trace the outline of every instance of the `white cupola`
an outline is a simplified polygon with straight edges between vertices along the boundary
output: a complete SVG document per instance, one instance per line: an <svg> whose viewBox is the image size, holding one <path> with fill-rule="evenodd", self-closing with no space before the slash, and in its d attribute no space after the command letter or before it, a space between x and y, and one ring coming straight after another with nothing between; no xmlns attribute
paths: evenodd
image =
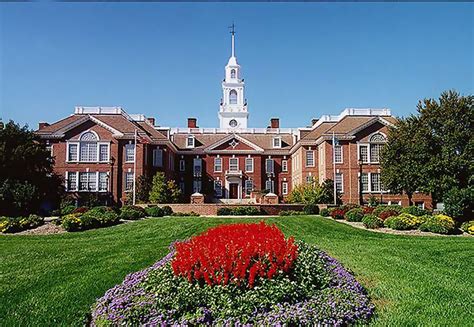
<svg viewBox="0 0 474 327"><path fill-rule="evenodd" d="M222 88L223 94L220 106L219 114L220 128L228 128L232 129L241 128L247 128L248 113L246 101L244 95L244 82L241 76L241 69L235 56L235 35L234 24L231 27L232 42L231 51L231 55L225 68L225 77L222 83Z"/></svg>

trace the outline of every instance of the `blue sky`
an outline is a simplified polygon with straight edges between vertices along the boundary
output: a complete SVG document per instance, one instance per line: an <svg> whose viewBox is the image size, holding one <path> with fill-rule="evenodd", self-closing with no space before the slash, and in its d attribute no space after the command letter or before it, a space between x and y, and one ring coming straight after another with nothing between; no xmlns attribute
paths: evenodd
<svg viewBox="0 0 474 327"><path fill-rule="evenodd" d="M307 126L311 118L326 114L337 114L345 107L390 107L394 114L402 116L415 112L418 99L438 96L445 89L455 89L464 94L474 93L474 5L470 3L332 3L259 3L255 4L209 3L1 3L0 8L0 117L5 121L11 119L35 128L38 121L53 122L71 114L75 105L123 106L129 113L141 113L155 117L161 126L184 126L187 117L196 116L200 127L218 127L217 113L221 92L220 84L230 52L230 36L226 27L235 21L237 33L236 50L246 83L246 93L250 114L249 127L265 127L272 116L280 117L282 127Z"/></svg>

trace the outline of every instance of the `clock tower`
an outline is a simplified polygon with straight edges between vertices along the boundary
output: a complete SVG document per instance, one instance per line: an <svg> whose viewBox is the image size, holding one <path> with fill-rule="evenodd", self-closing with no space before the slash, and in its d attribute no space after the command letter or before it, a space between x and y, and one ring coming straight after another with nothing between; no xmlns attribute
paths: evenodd
<svg viewBox="0 0 474 327"><path fill-rule="evenodd" d="M231 55L225 68L225 77L222 83L222 88L223 94L220 106L219 114L220 128L235 129L247 128L248 115L246 99L244 97L244 81L241 77L241 69L235 56L235 35L234 24L231 27L231 38L232 42L231 51Z"/></svg>

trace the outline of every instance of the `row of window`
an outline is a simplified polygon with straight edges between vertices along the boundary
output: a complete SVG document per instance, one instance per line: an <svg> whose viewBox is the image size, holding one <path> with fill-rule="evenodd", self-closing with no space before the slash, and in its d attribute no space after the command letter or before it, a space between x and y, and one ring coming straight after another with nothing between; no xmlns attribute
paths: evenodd
<svg viewBox="0 0 474 327"><path fill-rule="evenodd" d="M246 196L250 196L251 192L255 189L254 183L252 179L247 179L244 183L244 188L245 194ZM223 195L223 190L222 181L220 180L215 180L214 183L214 188L215 196L218 197L222 197ZM274 181L272 180L266 180L265 183L265 189L269 192L274 193ZM283 183L282 181L282 187L281 187L283 196L288 194L288 182L284 181Z"/></svg>
<svg viewBox="0 0 474 327"><path fill-rule="evenodd" d="M359 159L364 163L379 163L380 159L380 154L382 149L384 145L382 144L359 144ZM336 145L334 148L334 162L337 164L343 163L343 156L342 145ZM306 162L305 160L306 167L314 167L315 165L314 150L307 150L306 153Z"/></svg>
<svg viewBox="0 0 474 327"><path fill-rule="evenodd" d="M68 191L70 191L103 192L108 191L108 183L109 177L107 172L66 172L66 187Z"/></svg>
<svg viewBox="0 0 474 327"><path fill-rule="evenodd" d="M381 192L385 191L381 182L380 173L362 173L360 181L362 189L362 192ZM335 183L337 192L343 193L344 188L343 183L343 173L336 173L335 178ZM306 178L306 183L310 184L316 181L313 176L308 175Z"/></svg>

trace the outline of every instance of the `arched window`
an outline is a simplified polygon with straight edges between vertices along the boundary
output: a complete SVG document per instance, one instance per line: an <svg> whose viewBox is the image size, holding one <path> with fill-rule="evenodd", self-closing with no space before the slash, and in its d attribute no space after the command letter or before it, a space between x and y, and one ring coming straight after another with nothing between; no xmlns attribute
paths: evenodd
<svg viewBox="0 0 474 327"><path fill-rule="evenodd" d="M375 133L377 134L372 135L369 140L370 144L370 161L376 163L380 161L380 153L383 147L386 142L386 137L379 133Z"/></svg>
<svg viewBox="0 0 474 327"><path fill-rule="evenodd" d="M231 90L229 96L229 103L232 104L237 104L237 91L235 90Z"/></svg>
<svg viewBox="0 0 474 327"><path fill-rule="evenodd" d="M90 132L85 132L87 133L82 134L80 138L80 147L79 151L80 155L80 161L97 161L98 146L97 143L98 139L96 135L94 133Z"/></svg>
<svg viewBox="0 0 474 327"><path fill-rule="evenodd" d="M236 78L236 71L237 70L233 69L231 71L231 78L234 78L232 79Z"/></svg>

